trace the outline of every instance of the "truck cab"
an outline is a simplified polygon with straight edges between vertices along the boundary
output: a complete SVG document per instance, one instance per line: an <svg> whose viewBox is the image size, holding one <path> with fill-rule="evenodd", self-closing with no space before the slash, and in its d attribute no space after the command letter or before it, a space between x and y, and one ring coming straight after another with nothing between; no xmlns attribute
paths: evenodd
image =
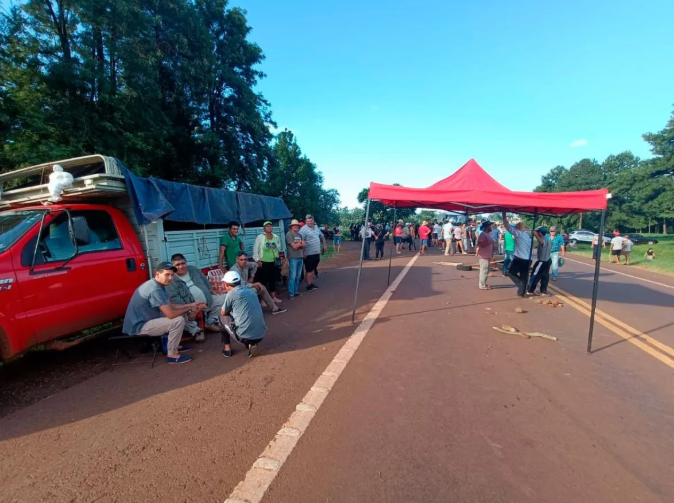
<svg viewBox="0 0 674 503"><path fill-rule="evenodd" d="M144 254L133 228L123 213L112 206L92 204L47 205L27 206L0 213L0 355L2 360L7 360L36 345L67 336L119 319L123 316L132 293L147 277Z"/></svg>

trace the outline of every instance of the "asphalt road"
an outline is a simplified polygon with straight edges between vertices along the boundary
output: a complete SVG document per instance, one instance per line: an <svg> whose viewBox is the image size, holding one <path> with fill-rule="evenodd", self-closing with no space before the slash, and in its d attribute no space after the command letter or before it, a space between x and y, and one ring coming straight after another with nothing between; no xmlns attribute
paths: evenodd
<svg viewBox="0 0 674 503"><path fill-rule="evenodd" d="M606 349L586 355L587 316L569 305L558 308L516 298L508 279L491 277L492 291L477 290L477 274L433 263L443 259L435 252L417 261L393 293L276 476L263 499L266 503L383 502L669 502L674 501L674 414L673 369L599 324L595 340ZM298 299L286 315L271 317L262 356L249 362L241 352L229 361L223 359L213 337L200 348L193 364L179 367L134 365L98 375L0 419L0 502L224 502L354 331L350 319L356 268L348 267L320 276L321 290ZM386 290L387 263L371 262L363 270L358 319L362 319ZM586 293L581 279L569 276L592 271L588 266L566 264L560 287L581 298ZM491 329L502 324L559 337L558 341L522 338ZM411 255L395 258L391 277L396 278ZM627 302L600 300L600 309L620 308ZM664 306L646 305L657 317ZM636 313L630 323L641 323Z"/></svg>
<svg viewBox="0 0 674 503"><path fill-rule="evenodd" d="M669 346L674 348L674 283L674 277L655 273L628 266L602 263L599 284L597 308L642 332ZM569 253L565 266L561 268L559 281L552 283L553 286L559 286L565 291L591 304L594 273L593 261Z"/></svg>
<svg viewBox="0 0 674 503"><path fill-rule="evenodd" d="M630 344L618 344L589 356L585 352L587 317L570 307L556 308L516 299L511 288L477 291L477 275L434 264L437 255L419 259L393 296L268 491L263 502L445 502L581 502L674 502L674 480L670 474L674 458L674 405L672 401L672 370ZM491 327L502 323L555 336L560 340L525 339L496 332ZM598 325L596 339L617 342L620 338ZM490 280L493 286L509 286L507 279L496 277ZM515 307L523 307L528 313L516 314Z"/></svg>

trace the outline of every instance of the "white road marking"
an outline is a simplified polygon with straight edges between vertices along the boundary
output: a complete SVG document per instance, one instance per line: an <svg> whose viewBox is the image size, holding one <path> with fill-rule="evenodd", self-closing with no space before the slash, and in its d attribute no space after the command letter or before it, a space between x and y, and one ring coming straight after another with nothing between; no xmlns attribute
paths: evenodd
<svg viewBox="0 0 674 503"><path fill-rule="evenodd" d="M405 267L368 313L360 324L316 381L288 419L249 470L244 479L235 488L225 503L259 503L296 445L339 377L384 308L395 290L420 255L416 254Z"/></svg>
<svg viewBox="0 0 674 503"><path fill-rule="evenodd" d="M610 269L600 267L601 270L617 274L636 279L642 281L654 284L667 288L674 289L674 286L668 285L636 276L620 272ZM590 264L576 260L565 257L565 260L567 260L591 267L594 269L594 264Z"/></svg>

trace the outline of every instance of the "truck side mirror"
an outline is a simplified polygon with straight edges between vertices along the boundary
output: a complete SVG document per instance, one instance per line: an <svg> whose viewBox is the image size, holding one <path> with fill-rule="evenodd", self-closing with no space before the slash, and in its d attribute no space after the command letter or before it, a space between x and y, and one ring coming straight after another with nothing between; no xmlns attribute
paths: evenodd
<svg viewBox="0 0 674 503"><path fill-rule="evenodd" d="M90 243L89 233L89 229L87 221L85 217L81 216L74 216L72 219L72 229L73 237L77 245L86 245Z"/></svg>

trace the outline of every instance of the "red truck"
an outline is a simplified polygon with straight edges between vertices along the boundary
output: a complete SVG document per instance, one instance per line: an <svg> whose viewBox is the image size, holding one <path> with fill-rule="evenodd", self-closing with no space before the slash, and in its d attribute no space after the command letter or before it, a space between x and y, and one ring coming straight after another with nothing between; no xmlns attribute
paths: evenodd
<svg viewBox="0 0 674 503"><path fill-rule="evenodd" d="M228 229L194 225L185 230L175 230L175 222L166 222L167 231L162 218L140 226L136 218L124 178L123 165L113 158L95 155L49 163L0 174L0 304L0 361L6 361L37 345L53 343L120 320L124 316L131 294L147 278L151 265L170 258L173 253L182 252L192 264L202 268L216 266L220 238ZM61 191L62 201L50 202L50 188L45 182L56 164L72 175L72 184ZM244 243L250 248L260 228L247 228ZM283 232L283 224L280 219L276 233Z"/></svg>

